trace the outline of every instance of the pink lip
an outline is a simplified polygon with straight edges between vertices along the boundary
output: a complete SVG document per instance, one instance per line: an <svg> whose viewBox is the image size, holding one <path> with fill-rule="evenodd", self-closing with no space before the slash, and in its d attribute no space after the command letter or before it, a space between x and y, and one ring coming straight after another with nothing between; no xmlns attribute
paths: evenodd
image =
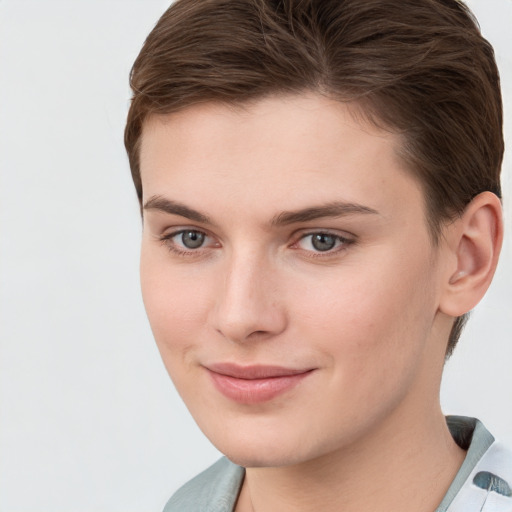
<svg viewBox="0 0 512 512"><path fill-rule="evenodd" d="M245 404L254 404L268 401L296 386L299 382L310 374L314 369L293 369L276 366L262 366L258 365L248 366L241 366L230 363L220 363L207 366L207 368L215 386L226 397L237 402Z"/></svg>

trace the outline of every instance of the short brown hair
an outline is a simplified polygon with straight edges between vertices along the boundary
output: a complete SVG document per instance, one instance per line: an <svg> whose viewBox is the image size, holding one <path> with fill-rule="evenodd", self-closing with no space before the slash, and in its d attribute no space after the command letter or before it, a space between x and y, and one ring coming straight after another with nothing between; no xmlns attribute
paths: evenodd
<svg viewBox="0 0 512 512"><path fill-rule="evenodd" d="M133 96L125 130L125 142L137 195L142 202L139 151L143 124L150 115L171 113L201 102L241 103L273 94L315 91L344 102L354 102L368 119L380 126L400 134L403 142L399 153L423 186L428 224L435 243L438 239L442 222L460 214L474 197L482 191L490 191L501 197L500 172L503 155L502 106L498 72L492 47L482 36L476 21L467 7L457 0L179 0L165 12L147 38L132 68L130 80ZM467 316L463 316L455 320L446 354L451 354Z"/></svg>

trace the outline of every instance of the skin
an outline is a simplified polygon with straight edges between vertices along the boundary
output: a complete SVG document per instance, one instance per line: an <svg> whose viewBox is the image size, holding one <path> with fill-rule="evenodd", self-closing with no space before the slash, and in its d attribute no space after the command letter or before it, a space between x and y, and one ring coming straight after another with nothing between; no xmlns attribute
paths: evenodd
<svg viewBox="0 0 512 512"><path fill-rule="evenodd" d="M473 258L478 243L465 234L465 218L450 225L438 246L432 244L426 221L422 191L398 157L399 137L355 120L348 106L312 93L294 96L270 97L240 108L205 103L173 114L149 118L144 127L140 158L144 198L141 279L145 306L160 353L173 382L204 434L231 460L248 468L236 511L330 511L432 511L439 504L465 456L450 435L439 405L439 389L447 340L454 316L468 310L488 286L492 263L472 303L456 302L466 291L485 257ZM252 404L239 403L226 397L213 385L208 366L221 362L272 365L312 370L298 385L267 402ZM312 219L285 214L342 202L353 206ZM496 202L488 198L476 207L485 229L496 219ZM318 251L312 243L312 233L328 234L335 243L331 251ZM196 248L184 247L183 229L204 234L204 243ZM464 245L464 259L457 255Z"/></svg>

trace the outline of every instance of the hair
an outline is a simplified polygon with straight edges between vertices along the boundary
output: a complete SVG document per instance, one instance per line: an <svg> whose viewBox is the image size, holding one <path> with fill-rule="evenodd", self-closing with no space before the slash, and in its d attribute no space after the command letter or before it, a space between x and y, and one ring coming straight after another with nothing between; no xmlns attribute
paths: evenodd
<svg viewBox="0 0 512 512"><path fill-rule="evenodd" d="M490 191L501 197L500 172L504 148L502 128L502 104L498 72L492 47L482 36L474 16L461 1L451 0L177 0L162 16L147 38L131 70L130 83L133 93L125 131L125 142L133 180L140 204L142 200L139 154L143 126L149 116L172 113L202 102L241 104L275 94L297 94L313 91L356 106L366 119L401 136L400 156L423 188L428 226L434 243L438 243L443 223L461 214L469 202L482 191ZM447 358L452 352L467 318L465 314L455 320L447 345Z"/></svg>

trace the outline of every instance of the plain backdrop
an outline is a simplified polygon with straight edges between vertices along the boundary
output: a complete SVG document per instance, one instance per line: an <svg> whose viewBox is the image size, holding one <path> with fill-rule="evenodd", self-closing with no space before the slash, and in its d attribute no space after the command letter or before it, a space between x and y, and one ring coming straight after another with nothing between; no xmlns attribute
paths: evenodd
<svg viewBox="0 0 512 512"><path fill-rule="evenodd" d="M173 388L157 353L142 305L138 279L139 213L121 138L129 100L128 73L145 37L169 3L160 0L116 1L0 0L0 512L159 512L172 491L220 455L200 433ZM511 344L512 288L512 0L470 0L485 33L494 45L502 75L508 145L503 177L507 236L499 270L489 294L474 313L455 355L447 366L442 396L445 412L479 416L497 436L512 445L512 348Z"/></svg>

